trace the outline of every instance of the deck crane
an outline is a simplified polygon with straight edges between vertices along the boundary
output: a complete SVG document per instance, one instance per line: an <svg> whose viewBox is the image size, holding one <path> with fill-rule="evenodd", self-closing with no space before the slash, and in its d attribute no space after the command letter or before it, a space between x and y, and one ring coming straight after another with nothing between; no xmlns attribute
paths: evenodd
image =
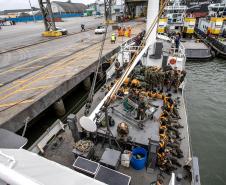
<svg viewBox="0 0 226 185"><path fill-rule="evenodd" d="M41 12L43 17L43 21L45 26L45 30L42 34L43 36L50 37L54 37L61 36L64 34L59 30L57 29L55 23L54 19L51 5L50 0L38 0Z"/></svg>

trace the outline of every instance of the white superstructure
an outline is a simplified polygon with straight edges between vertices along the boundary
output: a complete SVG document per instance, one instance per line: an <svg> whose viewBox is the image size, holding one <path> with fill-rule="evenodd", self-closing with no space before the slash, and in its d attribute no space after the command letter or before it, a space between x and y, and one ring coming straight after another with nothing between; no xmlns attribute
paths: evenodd
<svg viewBox="0 0 226 185"><path fill-rule="evenodd" d="M221 16L226 15L225 12L226 14L226 1L224 1L221 3L211 4L208 6L209 16Z"/></svg>
<svg viewBox="0 0 226 185"><path fill-rule="evenodd" d="M226 3L225 1L221 3L211 4L208 7L209 12L208 17L202 18L199 19L198 28L200 30L206 34L218 35L222 33L226 28L225 20L226 14Z"/></svg>
<svg viewBox="0 0 226 185"><path fill-rule="evenodd" d="M168 24L176 24L178 25L183 24L184 19L186 12L186 11L188 8L187 6L183 5L180 4L180 0L175 0L173 4L174 5L166 6L165 10L165 14L168 19Z"/></svg>
<svg viewBox="0 0 226 185"><path fill-rule="evenodd" d="M23 149L0 149L1 153L0 154L0 185L4 185L8 184L13 185L68 185L76 185L74 184L83 185L105 185L101 182L70 169L57 163L44 158L38 155Z"/></svg>

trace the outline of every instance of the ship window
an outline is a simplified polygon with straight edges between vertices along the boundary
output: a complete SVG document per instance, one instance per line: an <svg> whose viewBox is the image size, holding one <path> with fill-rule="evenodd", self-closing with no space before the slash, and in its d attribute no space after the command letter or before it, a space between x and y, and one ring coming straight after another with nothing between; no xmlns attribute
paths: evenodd
<svg viewBox="0 0 226 185"><path fill-rule="evenodd" d="M222 22L216 22L216 26L222 26Z"/></svg>

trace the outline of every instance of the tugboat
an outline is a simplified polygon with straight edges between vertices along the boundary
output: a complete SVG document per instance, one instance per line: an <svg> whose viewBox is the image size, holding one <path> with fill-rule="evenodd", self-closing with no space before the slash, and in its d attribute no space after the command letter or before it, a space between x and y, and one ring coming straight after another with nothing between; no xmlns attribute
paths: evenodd
<svg viewBox="0 0 226 185"><path fill-rule="evenodd" d="M186 75L185 68L186 57L180 48L172 48L169 43L156 38L157 28L157 23L164 9L159 7L157 1L148 1L147 27L146 32L142 32L131 41L123 45L116 59L106 72L106 83L88 102L76 115L68 115L68 126L58 123L49 129L45 136L29 149L34 152L40 152L46 159L23 150L2 150L7 158L11 160L13 155L18 163L11 163L14 167L9 169L7 165L0 169L0 179L7 184L37 185L42 184L94 184L127 185L165 184L172 185L178 184L191 185L200 185L198 158L192 155L187 117L184 96L185 79ZM63 166L73 167L74 171ZM44 143L49 143L45 148ZM58 166L55 162L62 164ZM166 1L162 7L166 6ZM3 172L7 170L8 174Z"/></svg>
<svg viewBox="0 0 226 185"><path fill-rule="evenodd" d="M176 33L182 33L184 25L184 20L186 16L186 11L188 8L187 6L183 5L180 4L180 0L174 0L172 5L166 6L164 9L164 13L160 19L159 18L158 29L158 34L162 34L166 33L170 35ZM190 30L188 30L189 32L190 34Z"/></svg>
<svg viewBox="0 0 226 185"><path fill-rule="evenodd" d="M182 52L183 50L186 56L187 60L193 60L191 61L198 60L206 60L211 58L212 57L211 53L211 49L204 43L199 41L199 40L193 38L195 29L196 19L190 15L187 14L188 7L184 5L181 5L179 0L175 0L173 4L165 8L165 13L159 21L158 28L158 34L162 35L167 34L170 38L166 39L169 40L167 41L174 42L175 37L174 37L176 33L180 34L182 39L179 41L181 41L180 46Z"/></svg>
<svg viewBox="0 0 226 185"><path fill-rule="evenodd" d="M226 26L225 22L226 18L226 1L221 2L223 3L210 4L208 7L209 14L208 17L202 18L199 19L198 25L196 28L195 32L198 38L201 39L204 43L208 44L211 48L212 55L219 55L225 58L226 56Z"/></svg>

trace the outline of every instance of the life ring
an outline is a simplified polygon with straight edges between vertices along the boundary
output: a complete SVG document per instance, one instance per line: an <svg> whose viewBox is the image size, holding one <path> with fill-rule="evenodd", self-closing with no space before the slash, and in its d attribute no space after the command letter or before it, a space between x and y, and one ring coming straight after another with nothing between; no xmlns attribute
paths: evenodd
<svg viewBox="0 0 226 185"><path fill-rule="evenodd" d="M171 61L169 63L172 65L176 64L176 60L177 59L173 58L169 60Z"/></svg>

